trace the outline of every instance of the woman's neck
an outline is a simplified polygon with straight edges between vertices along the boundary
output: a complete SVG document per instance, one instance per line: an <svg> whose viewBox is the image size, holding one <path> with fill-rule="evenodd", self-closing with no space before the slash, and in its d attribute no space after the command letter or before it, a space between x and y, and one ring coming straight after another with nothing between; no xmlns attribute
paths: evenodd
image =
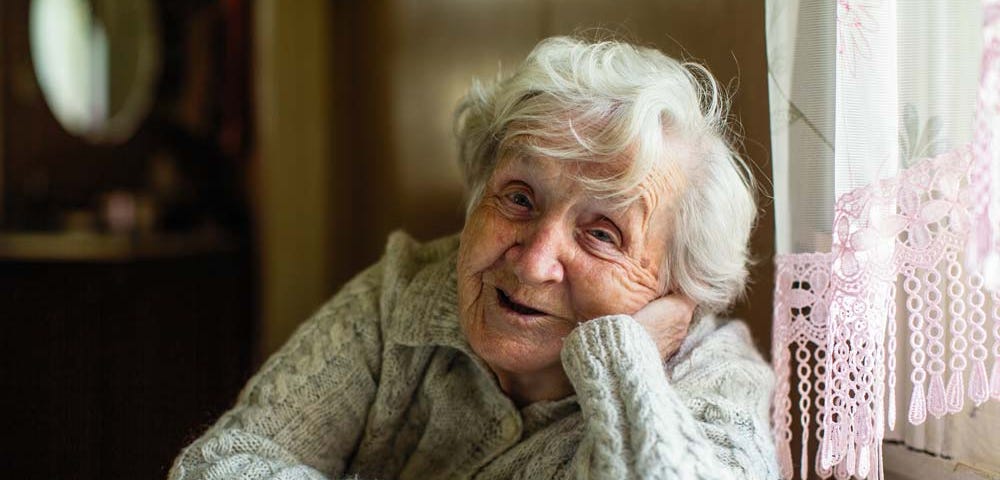
<svg viewBox="0 0 1000 480"><path fill-rule="evenodd" d="M561 399L573 394L573 387L559 364L553 368L531 373L516 373L498 370L494 370L501 390L520 408L539 401L551 401Z"/></svg>

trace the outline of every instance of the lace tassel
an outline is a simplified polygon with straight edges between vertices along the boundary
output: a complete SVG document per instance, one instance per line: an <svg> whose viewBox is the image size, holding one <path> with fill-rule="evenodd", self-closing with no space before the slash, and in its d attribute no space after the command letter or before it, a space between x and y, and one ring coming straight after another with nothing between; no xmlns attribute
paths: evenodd
<svg viewBox="0 0 1000 480"><path fill-rule="evenodd" d="M964 403L964 379L961 371L953 371L951 374L946 391L947 411L949 413L956 413L962 410Z"/></svg>
<svg viewBox="0 0 1000 480"><path fill-rule="evenodd" d="M887 323L888 333L888 345L889 347L886 361L888 372L887 388L888 394L887 417L887 423L890 430L894 431L895 427L896 417L896 361L895 356L897 347L896 334L895 308L891 308L890 315ZM879 436L884 437L884 431L882 431Z"/></svg>
<svg viewBox="0 0 1000 480"><path fill-rule="evenodd" d="M923 384L914 384L910 402L908 419L912 425L921 425L926 419L926 407L923 389Z"/></svg>
<svg viewBox="0 0 1000 480"><path fill-rule="evenodd" d="M884 462L883 447L880 443L875 445L874 449L875 460L877 463L877 470L876 472L878 480L884 480Z"/></svg>
<svg viewBox="0 0 1000 480"><path fill-rule="evenodd" d="M853 439L848 441L847 450L844 462L848 476L853 476L856 471L857 461L855 443Z"/></svg>
<svg viewBox="0 0 1000 480"><path fill-rule="evenodd" d="M851 475L847 472L846 463L842 462L837 464L834 470L835 476L838 480L845 480L849 479Z"/></svg>
<svg viewBox="0 0 1000 480"><path fill-rule="evenodd" d="M870 454L869 445L865 444L860 449L858 456L857 474L858 478L867 479L870 472L871 461Z"/></svg>
<svg viewBox="0 0 1000 480"><path fill-rule="evenodd" d="M927 404L926 408L928 413L940 419L947 411L945 399L945 391L944 382L940 373L932 375L927 394Z"/></svg>
<svg viewBox="0 0 1000 480"><path fill-rule="evenodd" d="M978 406L985 402L989 397L989 387L985 364L982 360L976 360L973 362L968 391L969 398Z"/></svg>
<svg viewBox="0 0 1000 480"><path fill-rule="evenodd" d="M822 440L819 448L821 461L820 463L822 468L830 468L837 464L842 458L842 451L839 450L840 444L840 425L836 424L828 424L825 437Z"/></svg>
<svg viewBox="0 0 1000 480"><path fill-rule="evenodd" d="M789 442L784 434L783 434L787 429L781 428L780 432L776 437L776 444L777 452L782 478L788 479L792 477L794 468L793 466ZM806 478L804 475L802 478Z"/></svg>
<svg viewBox="0 0 1000 480"><path fill-rule="evenodd" d="M991 397L996 400L1000 400L1000 359L996 359L994 363L991 376L990 387Z"/></svg>
<svg viewBox="0 0 1000 480"><path fill-rule="evenodd" d="M801 449L802 453L800 461L800 471L801 479L808 479L809 468L808 467L809 463L808 448L808 440L809 438L808 431L804 431L802 437L802 447Z"/></svg>

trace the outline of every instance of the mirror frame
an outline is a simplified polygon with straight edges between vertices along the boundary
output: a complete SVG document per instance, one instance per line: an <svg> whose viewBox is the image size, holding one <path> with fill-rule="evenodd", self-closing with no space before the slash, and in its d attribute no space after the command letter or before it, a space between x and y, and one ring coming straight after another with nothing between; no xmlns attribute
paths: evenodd
<svg viewBox="0 0 1000 480"><path fill-rule="evenodd" d="M163 53L157 3L152 0L63 0L76 1L87 4L121 1L134 6L144 20L147 25L138 39L136 68L125 101L117 112L109 112L104 124L98 128L88 129L78 129L68 124L65 118L60 115L59 108L54 105L55 97L45 79L45 70L39 68L42 56L39 42L43 41L42 34L36 32L34 27L44 21L38 18L40 5L47 0L31 0L29 8L29 23L28 27L30 55L35 76L46 105L59 124L68 134L96 145L116 145L124 143L131 139L149 116L155 102L163 66Z"/></svg>

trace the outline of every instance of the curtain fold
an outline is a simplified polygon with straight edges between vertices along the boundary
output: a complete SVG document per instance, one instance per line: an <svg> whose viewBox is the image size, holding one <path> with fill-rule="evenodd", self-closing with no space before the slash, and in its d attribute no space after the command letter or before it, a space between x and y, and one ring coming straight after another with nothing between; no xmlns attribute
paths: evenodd
<svg viewBox="0 0 1000 480"><path fill-rule="evenodd" d="M994 175L1000 163L1000 39L1000 1L839 0L835 2L766 1L776 221L777 264L772 360L779 375L772 417L784 477L807 477L811 467L821 476L882 478L882 443L902 415L910 425L925 425L929 413L939 427L947 414L993 415L979 408L989 399L1000 400L1000 298L992 287L1000 281L1000 219ZM983 460L975 451L976 442L945 441L951 428L903 428L887 437L939 454ZM798 450L799 471L793 471L792 449ZM793 411L802 434L793 439Z"/></svg>

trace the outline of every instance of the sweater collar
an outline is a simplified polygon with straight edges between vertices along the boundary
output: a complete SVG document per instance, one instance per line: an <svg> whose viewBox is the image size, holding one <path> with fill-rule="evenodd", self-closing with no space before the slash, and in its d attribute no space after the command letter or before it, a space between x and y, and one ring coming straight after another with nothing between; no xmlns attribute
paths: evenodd
<svg viewBox="0 0 1000 480"><path fill-rule="evenodd" d="M410 312L409 315L397 315L388 311L389 325L389 339L397 343L410 346L445 346L457 349L471 355L471 349L460 327L458 319L457 276L456 268L457 262L458 240L456 235L446 241L424 246L438 251L432 252L428 256L435 259L424 265L416 271L400 293L395 310L401 312Z"/></svg>

